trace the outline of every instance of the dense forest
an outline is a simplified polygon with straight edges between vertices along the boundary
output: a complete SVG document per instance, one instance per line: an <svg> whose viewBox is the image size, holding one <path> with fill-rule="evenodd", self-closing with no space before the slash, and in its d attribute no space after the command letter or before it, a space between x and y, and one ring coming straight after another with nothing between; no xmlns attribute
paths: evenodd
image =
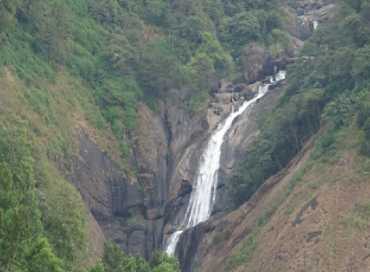
<svg viewBox="0 0 370 272"><path fill-rule="evenodd" d="M240 79L239 67L243 65L243 49L247 43L257 42L269 48L276 56L287 47L286 34L280 30L282 19L275 7L274 1L171 1L122 1L114 0L98 1L90 0L68 1L16 1L2 1L1 14L1 59L2 65L12 65L16 70L19 77L36 89L35 82L40 77L52 80L57 69L66 69L70 75L80 80L91 89L93 98L100 107L104 119L108 121L121 145L121 152L123 156L129 152L127 138L135 122L135 106L138 100L144 100L151 104L155 104L155 98L162 96L171 88L187 89L189 110L197 110L206 100L210 90L218 78ZM28 99L38 99L32 96L44 96L35 90ZM99 118L94 115L94 120L100 127Z"/></svg>

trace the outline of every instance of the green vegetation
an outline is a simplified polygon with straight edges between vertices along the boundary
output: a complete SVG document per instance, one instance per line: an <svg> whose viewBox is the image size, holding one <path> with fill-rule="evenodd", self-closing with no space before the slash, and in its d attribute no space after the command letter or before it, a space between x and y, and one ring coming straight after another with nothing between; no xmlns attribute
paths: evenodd
<svg viewBox="0 0 370 272"><path fill-rule="evenodd" d="M361 153L366 155L370 154L369 149L370 143L370 108L369 104L370 52L368 45L370 40L369 11L369 6L366 1L356 1L346 0L341 3L341 7L335 19L331 22L322 26L306 44L301 54L303 58L289 68L288 75L288 85L278 107L268 116L261 121L261 134L255 145L250 150L229 184L229 189L236 200L235 204L239 205L248 200L251 196L267 178L275 174L287 165L290 160L300 151L307 139L317 132L323 123L329 132L320 142L320 151L316 152L316 156L330 152L335 148L335 142L336 132L342 127L350 126L357 118L357 125L363 130Z"/></svg>
<svg viewBox="0 0 370 272"><path fill-rule="evenodd" d="M86 255L86 233L85 229L86 217L83 203L73 186L65 182L48 163L41 165L35 164L34 158L39 156L38 152L32 148L32 142L28 141L29 135L26 130L10 130L4 128L0 130L0 228L0 247L1 251L0 262L1 271L8 272L18 271L23 272L44 272L83 271L81 264ZM127 256L116 246L109 243L106 247L103 263L96 266L89 271L124 272L175 272L179 270L177 261L163 254L157 253L150 264L140 258Z"/></svg>
<svg viewBox="0 0 370 272"><path fill-rule="evenodd" d="M1 270L5 272L16 271L49 271L62 272L67 267L63 265L62 260L55 253L59 247L55 244L51 244L47 237L47 232L44 228L43 219L37 194L34 164L31 152L31 148L30 144L27 140L27 134L23 131L8 131L1 128L0 135L0 181L0 248L2 253L0 259L0 264Z"/></svg>
<svg viewBox="0 0 370 272"><path fill-rule="evenodd" d="M289 102L280 106L264 121L260 137L254 146L248 153L246 158L241 164L238 171L233 177L228 188L234 196L237 205L241 204L251 196L266 179L285 167L292 158L302 147L306 140L318 130L320 126L320 114L324 99L324 95L322 89L312 89L293 96L289 98Z"/></svg>
<svg viewBox="0 0 370 272"><path fill-rule="evenodd" d="M237 78L241 67L242 49L250 43L255 42L266 48L278 48L287 35L281 30L282 18L279 11L275 9L275 1L226 1L218 0L186 1L150 1L84 0L70 1L54 0L50 1L34 0L5 0L1 2L0 67L9 67L34 91L29 94L30 104L38 111L47 110L51 95L40 85L40 79L53 82L58 73L62 71L72 78L76 79L89 89L94 101L100 108L100 112L113 131L120 145L121 156L126 159L130 152L130 137L135 126L136 108L138 101L142 100L151 105L155 104L157 99L166 96L168 91L173 88L180 89L187 93L189 110L198 110L206 101L209 93L216 80L223 77ZM103 122L98 115L93 116L96 127L103 128Z"/></svg>
<svg viewBox="0 0 370 272"><path fill-rule="evenodd" d="M151 263L146 262L145 260L139 257L132 257L128 256L121 251L116 245L110 243L106 245L104 257L102 263L97 264L94 268L90 269L89 272L179 272L179 265L175 259L164 254L159 253L155 254Z"/></svg>
<svg viewBox="0 0 370 272"><path fill-rule="evenodd" d="M253 231L255 232L250 233L244 241L240 249L237 254L232 256L228 261L226 265L227 272L228 271L232 271L236 269L238 267L249 262L257 246L257 239L258 231Z"/></svg>
<svg viewBox="0 0 370 272"><path fill-rule="evenodd" d="M350 230L358 232L359 231L364 231L368 228L369 224L370 216L370 203L366 202L368 203L357 203L355 204L353 209L350 214L346 215L347 216L343 219L341 223L343 224Z"/></svg>

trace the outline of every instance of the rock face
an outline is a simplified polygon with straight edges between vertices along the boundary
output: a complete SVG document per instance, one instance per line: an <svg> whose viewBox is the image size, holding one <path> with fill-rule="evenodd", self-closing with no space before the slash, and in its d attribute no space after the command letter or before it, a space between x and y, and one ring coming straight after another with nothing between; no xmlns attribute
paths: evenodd
<svg viewBox="0 0 370 272"><path fill-rule="evenodd" d="M192 189L191 182L196 171L203 143L208 134L208 130L211 126L207 119L207 110L196 114L191 114L187 108L181 106L185 98L180 96L183 92L174 90L167 100L162 102L159 106L159 111L154 112L143 104L138 106L137 126L133 141L134 149L131 167L135 168L137 180L129 177L125 173L83 130L79 131L79 155L75 157L73 165L68 178L79 190L91 215L92 225L102 241L100 252L105 239L113 240L123 249L130 254L143 256L149 259L156 250L163 248L165 225L169 222L174 222L181 219ZM212 120L216 124L222 116L216 116Z"/></svg>
<svg viewBox="0 0 370 272"><path fill-rule="evenodd" d="M145 249L142 245L145 240L145 236L146 228L133 224L126 224L121 227L121 218L125 219L130 218L131 214L136 212L145 210L143 194L137 186L130 183L127 177L111 159L82 131L79 133L80 147L79 156L75 160L69 178L79 190L85 202L87 207L100 227L107 239L113 240L123 248L133 254L140 254L145 255ZM136 243L131 242L136 239Z"/></svg>
<svg viewBox="0 0 370 272"><path fill-rule="evenodd" d="M181 271L185 272L188 271L194 271L197 265L200 261L198 251L203 239L206 235L206 233L212 231L209 224L201 224L191 229L185 231L182 235L180 239L176 250L176 254L181 262L180 261L181 267Z"/></svg>

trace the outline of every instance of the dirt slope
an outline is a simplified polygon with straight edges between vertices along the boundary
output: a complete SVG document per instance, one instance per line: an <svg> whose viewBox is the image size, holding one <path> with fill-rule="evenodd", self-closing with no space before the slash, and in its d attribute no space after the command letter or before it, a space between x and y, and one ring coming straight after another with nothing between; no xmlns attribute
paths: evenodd
<svg viewBox="0 0 370 272"><path fill-rule="evenodd" d="M337 150L321 154L319 148L320 135L310 141L302 152L291 163L287 169L270 179L250 201L226 217L209 223L208 232L201 245L199 258L202 262L199 271L245 271L249 272L312 271L370 271L370 160L358 156L357 133L347 129L338 136Z"/></svg>

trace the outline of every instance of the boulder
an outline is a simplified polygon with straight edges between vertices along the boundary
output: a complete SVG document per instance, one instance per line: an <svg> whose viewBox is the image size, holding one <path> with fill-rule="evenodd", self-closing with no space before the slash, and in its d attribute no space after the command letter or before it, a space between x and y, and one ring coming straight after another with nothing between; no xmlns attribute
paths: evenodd
<svg viewBox="0 0 370 272"><path fill-rule="evenodd" d="M234 91L234 87L232 83L224 79L223 79L219 81L219 85L218 88L217 93L229 93Z"/></svg>
<svg viewBox="0 0 370 272"><path fill-rule="evenodd" d="M232 102L233 94L231 93L217 93L215 96L217 102L224 104L227 104Z"/></svg>

